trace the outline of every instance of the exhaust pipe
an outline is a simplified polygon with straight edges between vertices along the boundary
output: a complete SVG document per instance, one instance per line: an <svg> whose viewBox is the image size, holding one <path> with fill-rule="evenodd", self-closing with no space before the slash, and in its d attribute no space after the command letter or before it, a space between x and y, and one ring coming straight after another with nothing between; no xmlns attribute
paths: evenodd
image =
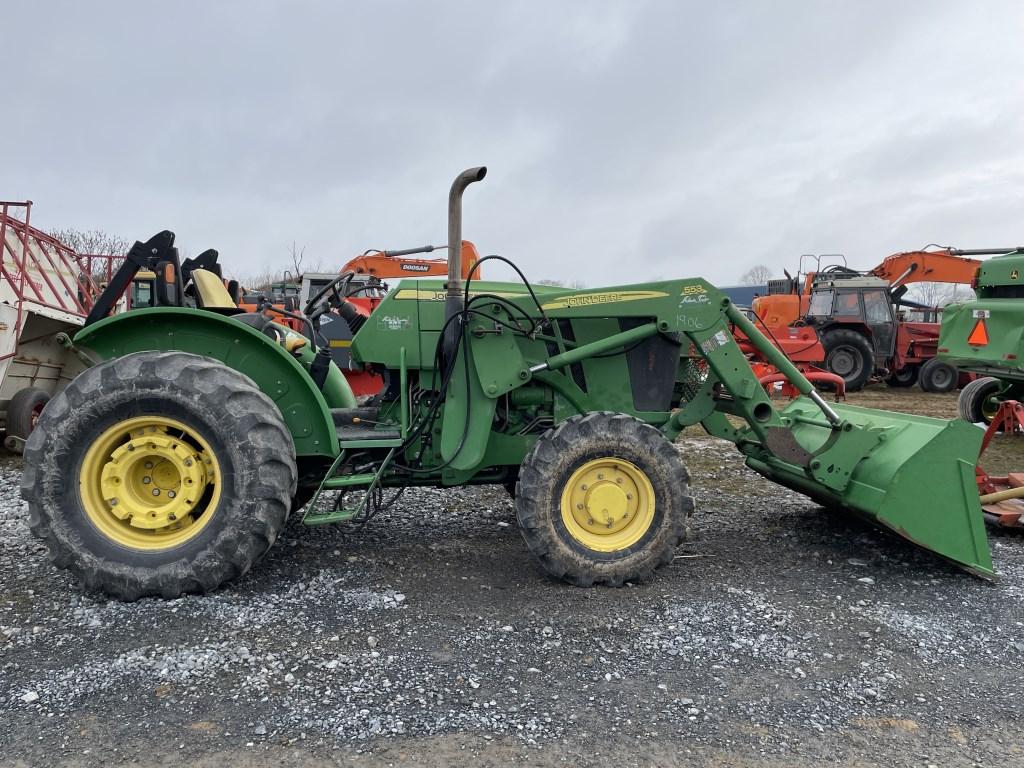
<svg viewBox="0 0 1024 768"><path fill-rule="evenodd" d="M481 166L468 169L457 176L450 189L448 208L448 275L445 310L445 323L463 310L463 282L461 277L462 245L462 197L465 190L470 184L481 181L485 177L487 169ZM446 327L445 345L446 359L455 354L454 344L458 336L458 330L454 325Z"/></svg>

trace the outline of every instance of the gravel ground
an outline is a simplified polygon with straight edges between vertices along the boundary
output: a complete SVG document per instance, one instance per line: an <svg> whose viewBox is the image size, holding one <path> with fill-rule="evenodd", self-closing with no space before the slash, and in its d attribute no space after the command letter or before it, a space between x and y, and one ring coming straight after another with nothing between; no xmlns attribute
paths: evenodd
<svg viewBox="0 0 1024 768"><path fill-rule="evenodd" d="M0 765L198 765L431 764L818 766L823 763L900 766L1024 765L1024 536L991 536L999 583L975 579L893 537L834 514L745 470L732 446L690 431L678 443L694 478L697 536L651 584L619 589L577 589L550 581L534 566L516 529L511 502L502 489L414 490L359 536L292 526L262 563L242 581L212 596L121 604L81 595L65 573L54 570L28 532L18 490L20 461L12 456L0 462ZM921 412L949 412L954 398L881 389L851 398L851 402ZM1024 449L1008 439L996 446L999 462L1024 464Z"/></svg>

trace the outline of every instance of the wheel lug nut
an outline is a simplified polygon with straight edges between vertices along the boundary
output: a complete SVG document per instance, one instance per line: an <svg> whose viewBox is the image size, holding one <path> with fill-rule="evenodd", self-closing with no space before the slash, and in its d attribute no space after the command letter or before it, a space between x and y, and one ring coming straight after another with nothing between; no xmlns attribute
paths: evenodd
<svg viewBox="0 0 1024 768"><path fill-rule="evenodd" d="M147 461L143 464L146 469L150 469L153 467L153 463L151 461Z"/></svg>
<svg viewBox="0 0 1024 768"><path fill-rule="evenodd" d="M588 488L587 484L583 484L582 486L581 484L581 490L586 491Z"/></svg>
<svg viewBox="0 0 1024 768"><path fill-rule="evenodd" d="M626 496L627 500L632 500L633 497L632 494L627 494Z"/></svg>
<svg viewBox="0 0 1024 768"><path fill-rule="evenodd" d="M623 483L623 479L621 477L619 477L615 479L618 484L622 484Z"/></svg>
<svg viewBox="0 0 1024 768"><path fill-rule="evenodd" d="M578 503L577 505L577 509L581 510L584 509L584 505L582 503Z"/></svg>
<svg viewBox="0 0 1024 768"><path fill-rule="evenodd" d="M191 459L187 459L183 462L186 467L190 467L193 465L193 461Z"/></svg>
<svg viewBox="0 0 1024 768"><path fill-rule="evenodd" d="M118 500L117 498L113 498L109 500L109 504L112 506L116 506L118 504Z"/></svg>
<svg viewBox="0 0 1024 768"><path fill-rule="evenodd" d="M598 474L597 478L600 480L604 479L604 475L602 474Z"/></svg>
<svg viewBox="0 0 1024 768"><path fill-rule="evenodd" d="M595 522L593 518L589 518L588 521L588 525L594 525L594 521Z"/></svg>
<svg viewBox="0 0 1024 768"><path fill-rule="evenodd" d="M159 496L160 494L160 490L155 488L154 488L152 492L152 495L155 496Z"/></svg>
<svg viewBox="0 0 1024 768"><path fill-rule="evenodd" d="M175 498L176 494L175 491L171 490L169 490L168 493L168 497L171 498Z"/></svg>
<svg viewBox="0 0 1024 768"><path fill-rule="evenodd" d="M169 515L168 513L168 518L170 521L174 521L178 518L175 517L177 516L172 513L170 513Z"/></svg>
<svg viewBox="0 0 1024 768"><path fill-rule="evenodd" d="M151 483L151 479L149 476L145 476L141 479L144 484L148 484Z"/></svg>

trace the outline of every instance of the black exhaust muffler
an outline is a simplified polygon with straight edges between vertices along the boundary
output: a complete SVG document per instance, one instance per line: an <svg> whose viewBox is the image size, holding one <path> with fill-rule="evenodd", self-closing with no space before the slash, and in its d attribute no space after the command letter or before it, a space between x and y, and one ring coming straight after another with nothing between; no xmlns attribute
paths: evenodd
<svg viewBox="0 0 1024 768"><path fill-rule="evenodd" d="M457 344L460 334L457 321L452 319L464 310L464 287L461 274L462 248L462 197L465 190L470 184L481 181L488 171L485 166L469 168L457 176L450 189L448 208L448 279L446 287L445 318L445 331L443 345L444 360L454 360Z"/></svg>

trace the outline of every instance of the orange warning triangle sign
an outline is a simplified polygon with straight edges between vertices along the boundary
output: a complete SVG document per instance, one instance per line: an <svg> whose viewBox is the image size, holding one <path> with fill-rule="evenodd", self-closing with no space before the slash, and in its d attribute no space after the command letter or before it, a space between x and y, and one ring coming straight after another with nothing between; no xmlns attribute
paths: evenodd
<svg viewBox="0 0 1024 768"><path fill-rule="evenodd" d="M983 318L979 318L969 335L967 340L968 344L975 346L983 346L988 344L989 340L986 326Z"/></svg>

